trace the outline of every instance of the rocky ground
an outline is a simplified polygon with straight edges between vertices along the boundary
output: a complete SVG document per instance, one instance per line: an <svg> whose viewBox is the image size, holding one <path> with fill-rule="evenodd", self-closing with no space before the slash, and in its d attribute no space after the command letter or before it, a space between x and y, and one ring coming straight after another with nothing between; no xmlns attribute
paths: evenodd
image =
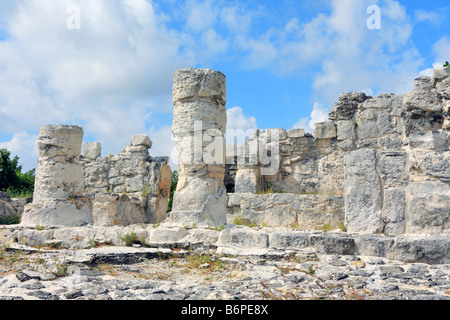
<svg viewBox="0 0 450 320"><path fill-rule="evenodd" d="M225 253L218 248L160 249L156 248L105 246L81 250L60 250L49 247L37 249L16 244L0 250L0 300L217 300L300 300L323 299L350 300L450 300L450 265L430 265L422 263L406 263L378 257L347 255L327 255L308 250L292 252L245 252L241 250L236 255L229 250Z"/></svg>

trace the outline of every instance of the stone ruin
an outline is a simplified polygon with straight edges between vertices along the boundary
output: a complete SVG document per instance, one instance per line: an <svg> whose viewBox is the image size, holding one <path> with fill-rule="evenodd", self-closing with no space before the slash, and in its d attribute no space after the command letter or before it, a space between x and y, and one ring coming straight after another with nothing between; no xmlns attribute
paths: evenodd
<svg viewBox="0 0 450 320"><path fill-rule="evenodd" d="M21 220L21 225L66 226L93 225L98 226L127 225L141 223L158 223L166 218L172 173L169 166L167 157L150 158L148 150L153 145L147 135L139 135L133 136L130 143L117 155L101 156L101 145L95 142L82 144L83 130L80 126L60 125L49 125L41 128L37 142L39 153L38 167L36 173L35 191L32 203L26 206Z"/></svg>
<svg viewBox="0 0 450 320"><path fill-rule="evenodd" d="M213 226L223 226L226 222L226 210L227 196L224 184L225 170L225 141L224 137L226 129L226 85L225 76L218 71L191 69L182 69L175 72L173 90L174 112L172 130L178 155L178 185L174 195L171 221L184 225Z"/></svg>
<svg viewBox="0 0 450 320"><path fill-rule="evenodd" d="M406 234L450 234L450 155L449 146L450 124L450 68L435 68L432 77L420 77L414 81L414 91L405 95L384 94L377 97L370 97L363 93L353 93L342 94L329 115L329 121L317 124L312 135L304 133L302 129L287 130L279 129L258 130L241 149L244 159L240 164L235 162L236 155L232 153L227 164L227 190L235 192L229 194L228 208L229 218L237 215L257 225L295 227L303 229L317 229L324 225L345 226L348 232L395 235ZM244 158L252 147L278 155L271 160L276 164L274 174L265 175L260 172L269 165L250 157ZM278 141L274 145L273 136ZM263 192L269 188L271 193Z"/></svg>
<svg viewBox="0 0 450 320"><path fill-rule="evenodd" d="M226 228L218 236L218 243L232 243L241 232L247 244L252 241L264 247L276 243L281 247L289 239L301 239L302 245L321 245L327 251L328 245L319 241L354 241L340 236L333 240L316 234L314 230L342 230L344 235L356 234L370 236L361 238L357 249L342 252L364 252L377 255L385 254L370 251L375 242L390 247L395 240L400 251L416 250L414 256L421 255L422 249L411 249L412 240L421 246L425 238L441 248L439 257L430 261L448 262L450 213L450 67L435 69L432 76L414 79L414 91L404 95L385 94L375 97L355 92L342 94L329 115L329 121L317 124L312 135L301 129L286 130L276 129L257 130L248 136L247 142L236 145L225 141L226 115L226 81L223 73L202 69L181 69L174 73L173 98L174 104L173 133L178 154L179 182L174 196L172 212L166 213L172 175L166 157L150 157L148 150L152 144L147 135L136 135L120 154L102 157L100 143L82 143L83 129L77 126L52 125L43 127L38 137L39 158L33 202L25 206L21 226L123 226L162 223L162 228L187 227L172 232L176 239L184 237L197 227L206 227L193 233L199 238L215 232L207 228L232 227L236 219L248 225L288 229L291 235L248 232ZM387 239L373 238L382 233ZM414 235L411 241L402 235Z"/></svg>

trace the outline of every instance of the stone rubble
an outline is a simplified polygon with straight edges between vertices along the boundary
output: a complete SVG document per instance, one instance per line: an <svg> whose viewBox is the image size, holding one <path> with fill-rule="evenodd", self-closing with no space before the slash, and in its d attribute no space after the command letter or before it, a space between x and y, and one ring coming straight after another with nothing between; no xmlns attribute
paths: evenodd
<svg viewBox="0 0 450 320"><path fill-rule="evenodd" d="M9 251L2 252L2 262L0 266L0 300L226 300L294 299L299 300L322 299L357 300L450 300L450 264L448 260L448 249L446 264L430 264L419 262L407 262L369 255L353 254L354 248L343 243L334 243L335 248L327 247L321 234L317 233L314 247L304 247L301 242L302 237L293 238L291 233L279 230L271 234L269 241L279 248L288 244L297 249L257 248L255 244L263 245L264 241L255 230L248 228L224 230L197 229L183 230L166 228L165 232L152 226L147 226L160 234L154 235L153 242L145 246L136 243L132 246L112 246L98 239L92 242L90 248L65 250L63 242L52 240L39 248L11 243ZM217 246L195 240L208 238L207 233L209 238L218 240ZM254 234L253 240L248 241L250 233ZM143 226L134 226L135 232ZM85 241L80 233L79 241ZM197 236L186 237L190 233ZM341 253L324 253L328 251ZM228 235L217 235L224 232Z"/></svg>

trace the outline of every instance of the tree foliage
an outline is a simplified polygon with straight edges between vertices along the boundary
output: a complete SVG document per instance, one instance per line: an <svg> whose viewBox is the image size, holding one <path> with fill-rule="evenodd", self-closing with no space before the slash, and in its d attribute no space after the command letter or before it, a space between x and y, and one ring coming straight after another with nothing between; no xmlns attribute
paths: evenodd
<svg viewBox="0 0 450 320"><path fill-rule="evenodd" d="M29 171L25 173L22 173L22 167L19 163L19 157L17 156L11 159L11 152L6 149L0 149L0 191L6 191L12 197L27 197L32 196L34 189L35 173L35 169Z"/></svg>
<svg viewBox="0 0 450 320"><path fill-rule="evenodd" d="M446 63L445 62L444 67L449 67L450 65L450 64L447 60Z"/></svg>
<svg viewBox="0 0 450 320"><path fill-rule="evenodd" d="M177 186L178 180L178 171L175 170L172 174L171 188L170 192L168 210L167 208L167 212L170 212L172 209L173 200L173 196Z"/></svg>

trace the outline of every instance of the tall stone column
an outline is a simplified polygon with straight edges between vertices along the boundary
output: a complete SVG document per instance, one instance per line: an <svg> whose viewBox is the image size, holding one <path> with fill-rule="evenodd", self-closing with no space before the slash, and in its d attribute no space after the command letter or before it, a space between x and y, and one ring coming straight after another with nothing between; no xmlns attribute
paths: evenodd
<svg viewBox="0 0 450 320"><path fill-rule="evenodd" d="M179 179L176 191L174 195L172 211L170 218L175 223L189 226L220 226L226 224L226 189L223 182L225 173L225 159L226 103L226 76L220 72L206 69L179 69L174 74L173 94L174 110L172 132L174 136L178 157L178 165Z"/></svg>
<svg viewBox="0 0 450 320"><path fill-rule="evenodd" d="M38 167L36 173L33 203L27 206L22 216L21 225L42 225L46 226L57 225L75 226L92 223L92 215L90 201L84 197L84 172L79 162L83 135L83 130L80 126L57 125L49 125L41 128L37 142L39 154Z"/></svg>

